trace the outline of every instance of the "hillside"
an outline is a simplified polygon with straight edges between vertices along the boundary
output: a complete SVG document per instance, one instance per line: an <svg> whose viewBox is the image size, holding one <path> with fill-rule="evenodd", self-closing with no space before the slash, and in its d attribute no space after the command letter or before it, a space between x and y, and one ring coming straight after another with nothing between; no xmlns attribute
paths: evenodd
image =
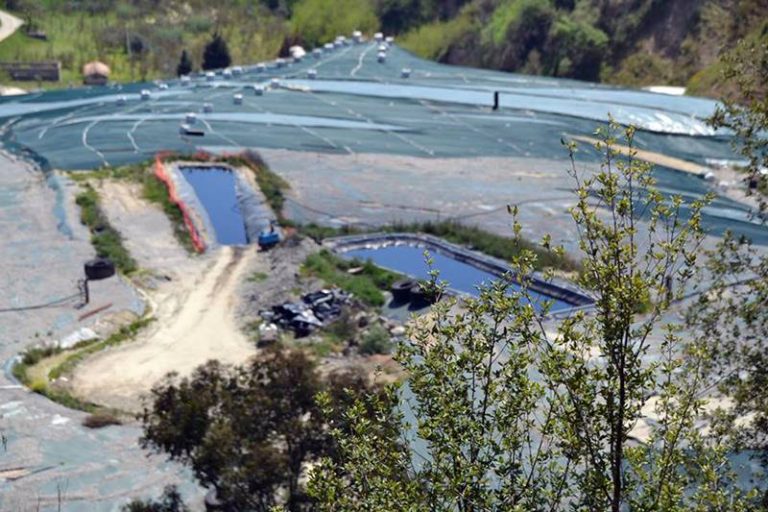
<svg viewBox="0 0 768 512"><path fill-rule="evenodd" d="M401 39L401 43L419 55L448 63L476 65L498 69L635 86L666 84L686 86L691 94L717 95L719 76L718 63L721 53L733 47L738 39L747 36L767 40L768 1L760 0L475 0L468 2L452 17L427 23L410 31Z"/></svg>
<svg viewBox="0 0 768 512"><path fill-rule="evenodd" d="M401 44L418 55L441 62L634 86L665 84L686 86L690 94L719 95L719 57L742 37L768 41L768 0L234 0L214 5L201 0L137 0L121 2L102 0L5 0L5 8L26 19L28 27L46 32L47 42L31 38L21 31L0 45L0 61L61 59L65 84L79 82L81 65L97 57L113 68L113 79L120 81L158 78L173 75L182 50L189 51L195 68L199 68L204 46L214 32L220 32L228 43L234 62L253 62L283 53L293 44L312 46L356 29L370 32L378 30L397 35Z"/></svg>

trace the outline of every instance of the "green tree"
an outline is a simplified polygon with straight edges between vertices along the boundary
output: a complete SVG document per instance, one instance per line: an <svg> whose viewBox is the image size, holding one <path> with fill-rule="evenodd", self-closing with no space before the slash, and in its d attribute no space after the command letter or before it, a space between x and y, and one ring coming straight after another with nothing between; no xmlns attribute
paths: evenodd
<svg viewBox="0 0 768 512"><path fill-rule="evenodd" d="M731 89L725 96L710 121L715 128L727 128L735 134L735 148L747 161L744 170L750 179L762 189L762 193L757 195L760 213L765 212L768 207L766 200L766 183L762 171L768 169L768 113L768 84L765 79L768 75L768 34L764 34L761 39L742 39L734 49L726 54L723 59L723 81L731 85Z"/></svg>
<svg viewBox="0 0 768 512"><path fill-rule="evenodd" d="M561 16L552 26L549 36L549 50L548 54L551 61L549 73L553 76L563 76L586 80L599 81L601 67L605 52L608 46L609 39L607 35L599 29L587 23L575 21L566 16Z"/></svg>
<svg viewBox="0 0 768 512"><path fill-rule="evenodd" d="M676 325L662 325L660 319L694 273L700 230L700 202L689 205L689 217L680 197L668 198L656 191L649 167L634 158L618 158L612 133L603 132L597 148L604 156L603 167L592 176L577 173L573 146L569 145L578 202L571 212L585 259L581 282L597 295L594 313L575 313L559 323L548 320L548 304L537 303L529 288L535 255L529 251L512 261L521 290L513 290L505 280L484 288L477 299L444 301L412 328L410 343L403 343L396 356L409 375L406 387L392 386L386 394L359 401L345 415L349 428L334 430L341 454L340 462L327 459L312 472L310 491L324 510L500 510L523 511L556 510L645 510L746 510L749 504L731 480L723 446L700 435L694 422L702 415L702 402L698 395L705 385L706 367L700 347L683 344ZM626 129L623 143L633 148L633 129ZM327 397L323 403L328 414L338 414ZM646 423L644 408L653 410L654 421ZM361 413L373 408L377 422ZM406 419L403 411L413 411L414 417ZM641 306L650 311L640 318ZM674 293L666 288L673 281Z"/></svg>
<svg viewBox="0 0 768 512"><path fill-rule="evenodd" d="M193 70L193 65L191 60L186 49L182 51L182 52L178 66L176 71L178 76L188 75Z"/></svg>
<svg viewBox="0 0 768 512"><path fill-rule="evenodd" d="M203 54L202 69L207 70L219 69L228 67L231 63L231 58L227 44L220 33L216 32L211 39L205 46Z"/></svg>
<svg viewBox="0 0 768 512"><path fill-rule="evenodd" d="M159 500L145 500L135 499L121 508L121 512L188 512L188 508L184 503L176 487L174 486L167 486Z"/></svg>
<svg viewBox="0 0 768 512"><path fill-rule="evenodd" d="M721 393L731 399L732 404L718 411L717 419L721 430L733 436L740 447L761 450L768 448L768 402L765 391L768 380L768 257L763 249L756 248L749 239L728 234L715 250L708 253L706 278L699 283L700 294L688 312L687 323L702 344L708 346L713 381ZM768 143L765 134L768 129L768 91L764 78L768 72L768 41L743 40L723 60L723 76L734 85L711 120L714 127L725 127L733 131L735 149L748 161L743 170L749 179L757 181L755 217L765 223L767 208L765 178L760 171L768 166ZM762 463L768 463L764 455Z"/></svg>
<svg viewBox="0 0 768 512"><path fill-rule="evenodd" d="M149 403L141 416L143 427L142 445L191 467L195 477L202 486L215 489L219 501L232 510L268 510L279 501L290 510L300 510L307 506L308 499L299 481L305 465L321 455L333 456L335 446L325 429L323 419L314 398L319 391L326 391L336 404L349 404L349 396L345 390L366 388L366 379L353 372L336 373L329 382L323 382L316 373L313 362L301 351L289 351L274 347L263 351L246 367L225 368L214 360L200 367L188 378L179 380L173 374L152 389ZM277 500L282 489L286 495L285 500Z"/></svg>
<svg viewBox="0 0 768 512"><path fill-rule="evenodd" d="M334 40L339 34L349 34L356 29L370 34L378 29L379 23L372 4L370 0L300 0L294 7L291 23L293 32L297 40L303 41L307 46L315 46Z"/></svg>

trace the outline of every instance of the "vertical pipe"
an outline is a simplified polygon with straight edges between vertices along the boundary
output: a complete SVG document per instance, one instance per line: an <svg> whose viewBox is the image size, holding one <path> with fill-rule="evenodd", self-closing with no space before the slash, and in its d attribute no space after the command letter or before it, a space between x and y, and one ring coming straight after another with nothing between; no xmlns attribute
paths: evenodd
<svg viewBox="0 0 768 512"><path fill-rule="evenodd" d="M495 111L499 109L499 98L500 94L499 91L494 91L494 97L493 108L491 108Z"/></svg>

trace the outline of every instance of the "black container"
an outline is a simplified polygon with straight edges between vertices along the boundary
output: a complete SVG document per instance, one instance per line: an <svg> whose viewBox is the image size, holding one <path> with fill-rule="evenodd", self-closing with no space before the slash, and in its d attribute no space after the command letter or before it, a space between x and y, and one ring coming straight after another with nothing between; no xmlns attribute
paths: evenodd
<svg viewBox="0 0 768 512"><path fill-rule="evenodd" d="M436 292L430 290L428 284L426 290L424 284L416 282L410 291L411 297L411 309L415 310L424 308L435 303L437 298Z"/></svg>
<svg viewBox="0 0 768 512"><path fill-rule="evenodd" d="M391 289L392 297L393 295L392 302L400 304L407 303L412 299L411 292L414 286L418 286L417 282L411 279L402 279L404 280L399 280L392 284Z"/></svg>
<svg viewBox="0 0 768 512"><path fill-rule="evenodd" d="M115 265L109 258L97 258L86 262L84 266L85 274L88 280L99 280L111 277L115 274Z"/></svg>

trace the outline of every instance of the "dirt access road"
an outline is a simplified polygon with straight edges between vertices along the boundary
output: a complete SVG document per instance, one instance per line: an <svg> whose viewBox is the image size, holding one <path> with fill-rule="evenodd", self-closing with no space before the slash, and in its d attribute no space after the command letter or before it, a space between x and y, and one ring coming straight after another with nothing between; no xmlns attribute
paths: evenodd
<svg viewBox="0 0 768 512"><path fill-rule="evenodd" d="M80 365L72 377L71 384L76 394L97 403L129 411L141 410L141 396L168 373L174 371L188 376L197 366L213 358L228 364L242 364L257 350L239 328L236 317L238 286L243 282L246 270L258 255L255 248L220 247L211 255L207 268L195 276L172 283L152 295L154 315L157 319L137 340L99 354Z"/></svg>

